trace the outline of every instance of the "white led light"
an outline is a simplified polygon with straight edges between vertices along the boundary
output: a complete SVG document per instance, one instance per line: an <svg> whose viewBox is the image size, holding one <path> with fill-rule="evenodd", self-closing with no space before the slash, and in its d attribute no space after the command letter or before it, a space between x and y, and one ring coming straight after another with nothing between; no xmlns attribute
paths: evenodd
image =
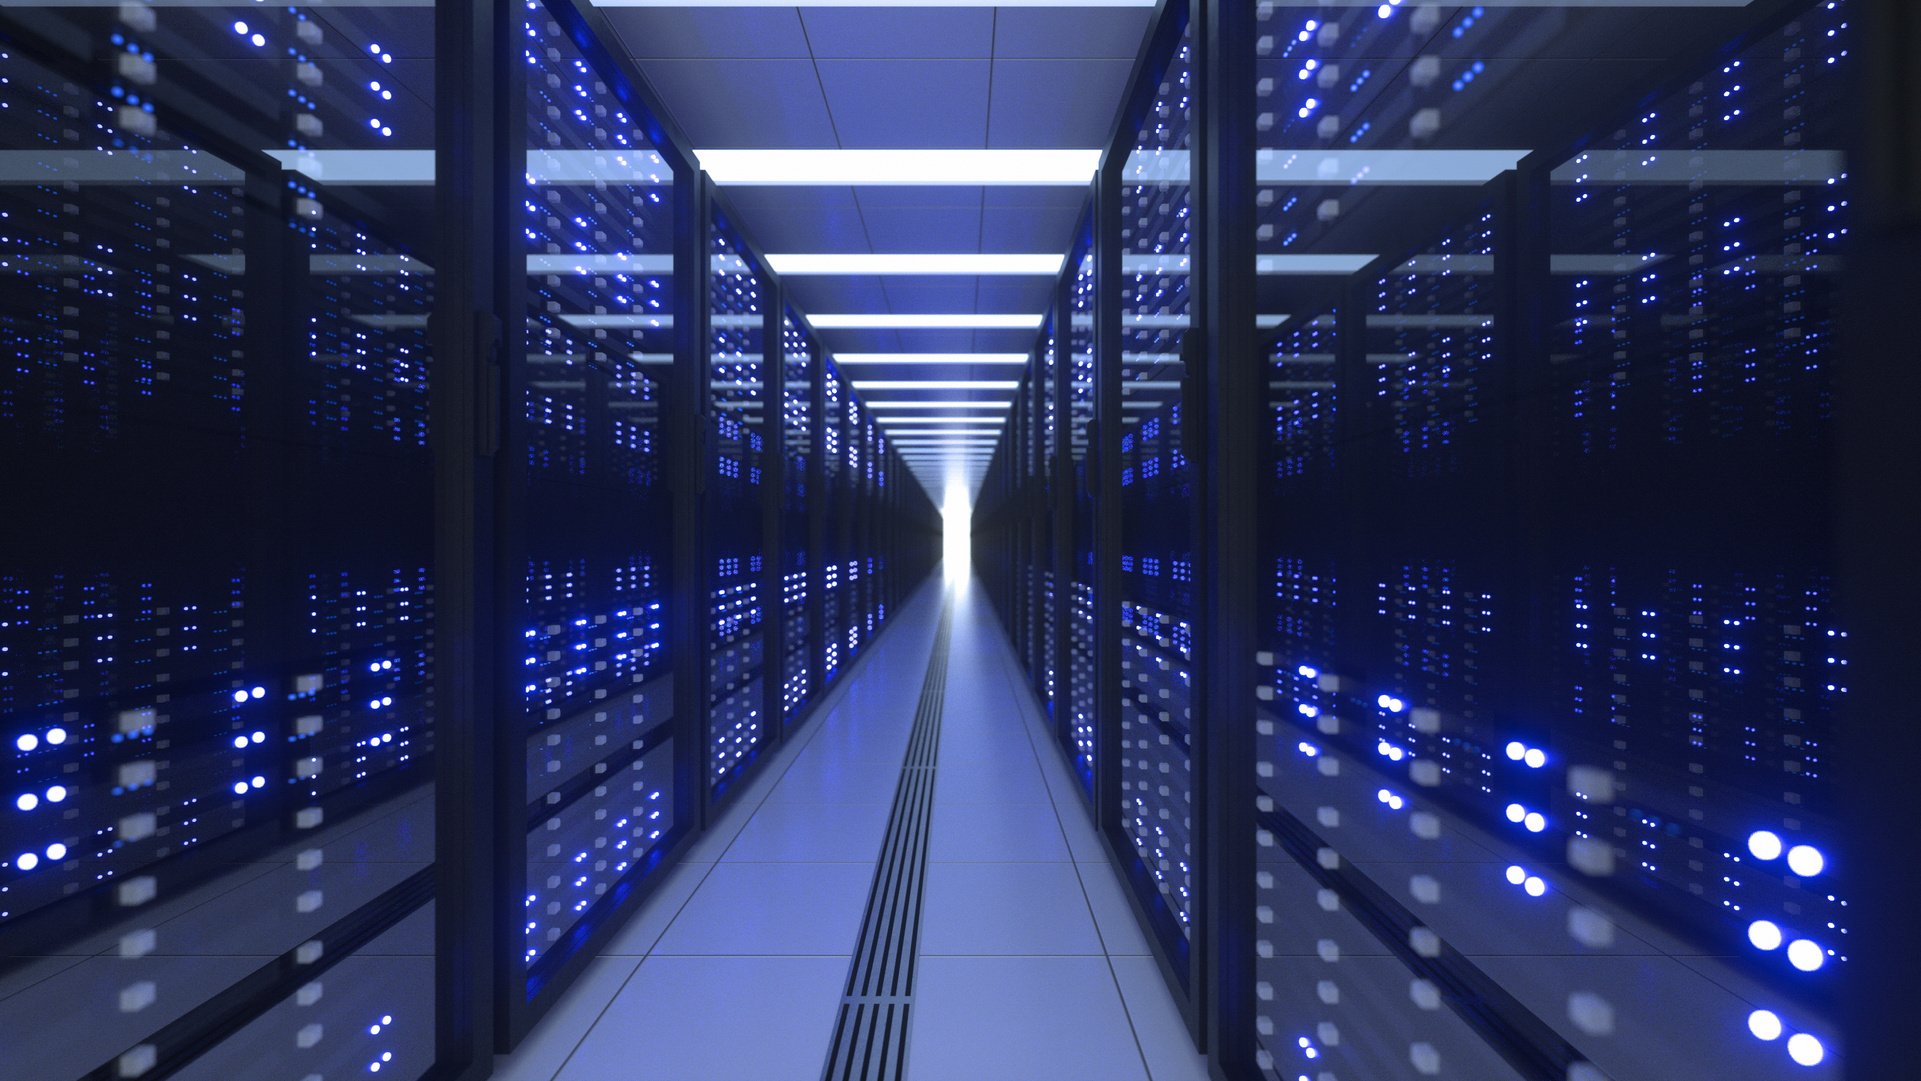
<svg viewBox="0 0 1921 1081"><path fill-rule="evenodd" d="M873 390L1013 390L1020 386L1018 381L921 380L854 380L851 385L858 391Z"/></svg>
<svg viewBox="0 0 1921 1081"><path fill-rule="evenodd" d="M883 364L898 365L929 365L938 364L961 365L1026 365L1030 356L1020 353L835 353L835 361L841 365Z"/></svg>
<svg viewBox="0 0 1921 1081"><path fill-rule="evenodd" d="M16 745L19 750L23 752L29 752L35 750L39 744L39 740L37 736L30 733L19 736L16 741Z"/></svg>
<svg viewBox="0 0 1921 1081"><path fill-rule="evenodd" d="M32 811L39 805L39 797L32 793L25 793L16 798L16 805L20 811Z"/></svg>
<svg viewBox="0 0 1921 1081"><path fill-rule="evenodd" d="M245 749L248 745L248 739L243 735L234 737L233 744L236 749Z"/></svg>
<svg viewBox="0 0 1921 1081"><path fill-rule="evenodd" d="M1060 271L1063 255L1047 253L782 253L766 255L766 263L776 273L785 276L816 275L1020 275L1053 276Z"/></svg>
<svg viewBox="0 0 1921 1081"><path fill-rule="evenodd" d="M1544 767L1546 760L1546 754L1538 748L1529 748L1524 757L1524 762L1529 768L1538 769Z"/></svg>
<svg viewBox="0 0 1921 1081"><path fill-rule="evenodd" d="M1525 869L1518 865L1511 865L1506 869L1505 876L1509 884L1520 885L1528 878Z"/></svg>
<svg viewBox="0 0 1921 1081"><path fill-rule="evenodd" d="M849 185L1081 186L1090 183L1102 152L1097 149L706 149L695 151L696 160L717 184L766 186Z"/></svg>
<svg viewBox="0 0 1921 1081"><path fill-rule="evenodd" d="M63 744L67 738L67 733L63 728L55 727L48 730L45 739L48 744L57 746Z"/></svg>
<svg viewBox="0 0 1921 1081"><path fill-rule="evenodd" d="M1825 965L1825 954L1819 945L1808 939L1797 939L1787 946L1787 956L1790 963L1797 969L1804 972L1814 972Z"/></svg>
<svg viewBox="0 0 1921 1081"><path fill-rule="evenodd" d="M1529 876L1524 883L1524 891L1530 896L1539 898L1546 893L1546 885L1543 879L1537 876Z"/></svg>
<svg viewBox="0 0 1921 1081"><path fill-rule="evenodd" d="M1770 831L1763 830L1751 833L1748 839L1748 849L1755 858L1765 861L1776 859L1782 854L1783 844L1779 836Z"/></svg>
<svg viewBox="0 0 1921 1081"><path fill-rule="evenodd" d="M32 871L39 865L39 858L36 854L29 852L20 854L15 861L17 867L23 871Z"/></svg>
<svg viewBox="0 0 1921 1081"><path fill-rule="evenodd" d="M1806 1067L1818 1066L1825 1058L1825 1048L1816 1036L1805 1033L1798 1033L1788 1039L1787 1048L1790 1058L1799 1065Z"/></svg>
<svg viewBox="0 0 1921 1081"><path fill-rule="evenodd" d="M248 791L248 787L245 781L237 782L233 785L233 790L236 795L245 795Z"/></svg>
<svg viewBox="0 0 1921 1081"><path fill-rule="evenodd" d="M1780 947L1784 939L1783 932L1777 924L1767 920L1756 920L1751 923L1748 930L1749 941L1757 948L1764 951L1770 951Z"/></svg>
<svg viewBox="0 0 1921 1081"><path fill-rule="evenodd" d="M1517 761L1522 761L1527 749L1524 744L1517 741L1512 741L1506 745L1505 751L1506 755L1510 760Z"/></svg>
<svg viewBox="0 0 1921 1081"><path fill-rule="evenodd" d="M1518 824L1523 821L1527 813L1524 807L1517 803L1510 803L1505 809L1505 814L1508 821Z"/></svg>
<svg viewBox="0 0 1921 1081"><path fill-rule="evenodd" d="M62 803L67 797L70 791L64 786L56 784L49 787L45 794L48 803Z"/></svg>
<svg viewBox="0 0 1921 1081"><path fill-rule="evenodd" d="M1529 812L1524 819L1524 826L1529 832L1536 833L1543 832L1546 827L1546 820L1543 814L1539 812Z"/></svg>
<svg viewBox="0 0 1921 1081"><path fill-rule="evenodd" d="M1778 1015L1769 1010L1757 1009L1749 1014L1748 1025L1751 1033L1757 1038L1764 1041L1771 1041L1781 1037L1783 1030L1783 1025Z"/></svg>
<svg viewBox="0 0 1921 1081"><path fill-rule="evenodd" d="M814 314L807 319L817 329L1039 329L1043 318L1041 314L991 314L983 313L915 314L882 313L870 314L845 313L841 314Z"/></svg>
<svg viewBox="0 0 1921 1081"><path fill-rule="evenodd" d="M1820 874L1825 869L1825 858L1819 850L1809 845L1796 845L1787 851L1787 863L1793 873L1801 877L1812 877Z"/></svg>
<svg viewBox="0 0 1921 1081"><path fill-rule="evenodd" d="M887 7L892 8L951 8L988 7L1014 8L1029 7L1056 8L1140 8L1153 7L1156 0L808 0L807 7L841 8ZM593 0L596 7L677 8L690 6L690 0ZM700 0L696 6L726 8L792 7L790 0Z"/></svg>
<svg viewBox="0 0 1921 1081"><path fill-rule="evenodd" d="M56 842L47 846L45 852L48 860L56 862L65 858L68 853L68 847L62 843Z"/></svg>

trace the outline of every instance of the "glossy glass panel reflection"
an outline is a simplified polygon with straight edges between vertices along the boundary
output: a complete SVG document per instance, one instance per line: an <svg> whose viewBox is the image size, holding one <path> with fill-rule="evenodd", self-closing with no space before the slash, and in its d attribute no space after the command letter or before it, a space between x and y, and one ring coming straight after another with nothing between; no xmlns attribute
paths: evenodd
<svg viewBox="0 0 1921 1081"><path fill-rule="evenodd" d="M261 152L386 148L432 153L431 38L387 62L363 45L379 17L366 8L125 6L8 8L0 62L0 241L0 421L11 480L0 498L0 739L8 757L0 839L0 1021L10 1073L52 1078L192 1071L223 1054L303 1074L325 1061L378 1061L381 1051L351 1031L326 1031L309 993L404 924L427 930L414 974L431 973L432 764L435 745L433 535L427 392L435 370L424 327L434 291L424 187L406 186L380 198ZM226 1027L232 1003L283 1005L281 1035ZM408 1026L433 1032L432 993L403 1004ZM393 1067L404 1078L431 1066L431 1044ZM429 7L402 18L429 26Z"/></svg>
<svg viewBox="0 0 1921 1081"><path fill-rule="evenodd" d="M1849 4L1821 2L1587 135L1585 151L1546 167L1548 219L1504 222L1500 184L1474 195L1412 255L1385 260L1346 294L1357 307L1298 310L1268 342L1270 447L1263 495L1286 512L1263 521L1261 572L1270 582L1259 659L1269 677L1257 709L1258 1054L1269 1075L1663 1078L1673 1076L1840 1077L1835 1008L1849 964L1847 872L1835 863L1829 755L1847 685L1848 631L1834 612L1829 495L1835 268L1850 225L1841 121L1849 85ZM1441 13L1434 46L1404 65L1441 79L1414 89L1463 101L1487 79L1514 91L1569 41L1597 55L1645 43L1602 15L1571 13L1530 23L1491 8ZM1303 45L1384 33L1389 19L1321 11L1325 23L1275 22ZM1515 47L1499 64L1454 54L1491 28ZM1281 224L1307 189L1276 184L1271 222ZM1349 214L1351 191L1301 239ZM1416 122L1414 112L1342 114Z"/></svg>
<svg viewBox="0 0 1921 1081"><path fill-rule="evenodd" d="M763 681L766 676L763 582L764 545L762 489L768 454L765 384L771 377L765 354L765 286L732 230L716 216L710 240L709 333L706 374L707 420L713 441L706 496L709 544L707 667L710 784L718 786L758 750L769 731L763 712Z"/></svg>
<svg viewBox="0 0 1921 1081"><path fill-rule="evenodd" d="M1158 91L1121 177L1122 321L1120 470L1121 532L1121 820L1154 893L1143 902L1167 918L1162 930L1184 944L1193 916L1192 686L1195 606L1193 560L1197 507L1184 427L1186 366L1182 353L1191 314L1188 267L1193 254L1191 194L1184 172L1162 167L1177 154L1183 163L1191 145L1193 53L1190 27L1160 80Z"/></svg>
<svg viewBox="0 0 1921 1081"><path fill-rule="evenodd" d="M670 517L663 474L663 416L672 351L674 289L672 181L640 127L559 23L531 3L524 11L526 177L521 211L527 274L526 349L513 373L520 404L511 419L504 456L519 478L514 521L525 547L516 623L527 817L520 905L527 997L535 995L619 903L622 884L651 867L676 830L671 779L673 701L667 596Z"/></svg>

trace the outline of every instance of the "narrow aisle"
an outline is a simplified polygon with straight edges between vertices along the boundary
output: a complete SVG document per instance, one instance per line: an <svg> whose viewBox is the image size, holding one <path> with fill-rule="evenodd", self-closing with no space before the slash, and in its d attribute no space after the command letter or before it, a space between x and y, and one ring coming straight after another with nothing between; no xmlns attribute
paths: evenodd
<svg viewBox="0 0 1921 1081"><path fill-rule="evenodd" d="M1058 753L1048 744L1032 699L1018 680L1013 654L976 581L959 590L938 582L918 594L817 723L786 749L683 863L515 1054L498 1062L503 1081L819 1081L829 1053L863 913L867 908L945 599L953 608L906 1056L908 1081L1204 1081L1206 1076Z"/></svg>
<svg viewBox="0 0 1921 1081"><path fill-rule="evenodd" d="M514 1054L496 1060L499 1081L737 1081L818 1079L855 940L940 613L942 588L937 581L921 589L832 695L822 714L785 746L683 860Z"/></svg>
<svg viewBox="0 0 1921 1081"><path fill-rule="evenodd" d="M1206 1063L1195 1051L1067 768L1045 733L1037 705L1020 680L1016 659L977 579L954 596L954 613L914 1011L907 1053L908 1081L993 1078L999 1081L1205 1081Z"/></svg>

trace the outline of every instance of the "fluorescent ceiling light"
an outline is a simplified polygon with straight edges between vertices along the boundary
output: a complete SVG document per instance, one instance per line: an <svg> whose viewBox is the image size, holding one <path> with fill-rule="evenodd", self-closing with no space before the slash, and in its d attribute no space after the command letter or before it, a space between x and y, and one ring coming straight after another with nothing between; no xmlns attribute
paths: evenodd
<svg viewBox="0 0 1921 1081"><path fill-rule="evenodd" d="M817 275L1022 275L1053 276L1059 272L1065 256L1045 253L787 253L766 255L766 262L773 271L784 276Z"/></svg>
<svg viewBox="0 0 1921 1081"><path fill-rule="evenodd" d="M917 410L922 409L942 410L947 409L1007 410L1011 407L1012 401L936 400L878 400L864 403L869 410L903 409Z"/></svg>
<svg viewBox="0 0 1921 1081"><path fill-rule="evenodd" d="M897 365L936 364L959 365L1025 365L1030 358L1025 353L835 353L834 358L839 365L860 364L893 364Z"/></svg>
<svg viewBox="0 0 1921 1081"><path fill-rule="evenodd" d="M998 416L949 415L907 416L896 414L877 415L876 419L884 427L894 424L980 425L999 426L1005 423L1005 418Z"/></svg>
<svg viewBox="0 0 1921 1081"><path fill-rule="evenodd" d="M1018 381L920 380L854 380L851 384L856 391L883 390L1013 390L1021 386Z"/></svg>
<svg viewBox="0 0 1921 1081"><path fill-rule="evenodd" d="M1039 314L936 313L924 314L868 314L849 313L845 314L814 314L808 319L816 329L1039 329L1043 316Z"/></svg>
<svg viewBox="0 0 1921 1081"><path fill-rule="evenodd" d="M1152 8L1157 0L805 0L800 6L840 8L885 7L908 8L951 7L1040 7L1073 8ZM694 7L795 7L793 0L592 0L597 7L675 8ZM1693 3L1704 3L1710 0L1688 0ZM1538 5L1545 0L1531 0ZM1369 7L1376 1L1368 0Z"/></svg>
<svg viewBox="0 0 1921 1081"><path fill-rule="evenodd" d="M1084 186L1090 184L1101 154L1100 149L702 149L694 155L716 184L773 186L820 185L957 185Z"/></svg>

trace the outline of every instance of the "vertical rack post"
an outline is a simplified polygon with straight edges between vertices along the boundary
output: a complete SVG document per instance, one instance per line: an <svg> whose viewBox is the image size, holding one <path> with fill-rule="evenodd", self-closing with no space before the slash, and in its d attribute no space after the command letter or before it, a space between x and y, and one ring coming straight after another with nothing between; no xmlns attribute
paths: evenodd
<svg viewBox="0 0 1921 1081"><path fill-rule="evenodd" d="M673 638L676 818L703 830L708 823L706 629L708 623L707 554L704 543L704 493L711 451L706 422L706 400L709 296L708 205L704 175L692 169L675 176L675 350L667 397L673 516L673 558L669 576L670 626Z"/></svg>
<svg viewBox="0 0 1921 1081"><path fill-rule="evenodd" d="M1210 527L1199 535L1201 684L1195 705L1195 802L1200 817L1194 856L1200 874L1193 987L1204 1048L1230 1056L1251 1053L1253 1026L1253 833L1249 826L1255 745L1252 716L1259 671L1255 661L1255 608L1249 575L1254 565L1262 371L1255 348L1254 240L1255 112L1244 104L1254 83L1254 6L1232 0L1198 0L1194 7L1199 80L1196 88L1197 136L1191 159L1192 202L1199 220L1193 283L1199 354L1201 507Z"/></svg>
<svg viewBox="0 0 1921 1081"><path fill-rule="evenodd" d="M509 224L520 166L515 153L518 64L510 63L512 6L501 0L479 0L469 4L437 4L435 14L437 276L430 342L436 359L430 398L434 466L436 650L433 691L440 718L435 750L436 918L437 1058L453 1076L481 1076L489 1070L495 1041L496 925L509 919L496 875L495 784L499 719L494 692L498 671L495 451L501 422L502 351L519 338L517 246Z"/></svg>

